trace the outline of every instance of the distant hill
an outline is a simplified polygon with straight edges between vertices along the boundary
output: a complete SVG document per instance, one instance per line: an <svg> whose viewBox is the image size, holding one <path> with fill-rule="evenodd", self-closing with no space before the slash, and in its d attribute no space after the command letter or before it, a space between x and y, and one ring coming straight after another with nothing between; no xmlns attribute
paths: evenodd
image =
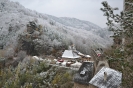
<svg viewBox="0 0 133 88"><path fill-rule="evenodd" d="M92 23L88 21L80 20L75 18L63 17L58 18L50 15L47 16L53 19L53 20L62 24L66 26L67 26L80 29L84 29L90 31L92 31L92 29L96 29L99 30L103 28L101 28L95 24Z"/></svg>
<svg viewBox="0 0 133 88"><path fill-rule="evenodd" d="M45 31L44 35L40 37L43 38L43 42L48 44L52 46L56 46L64 44L68 46L73 43L75 44L76 48L82 52L87 53L89 53L89 49L92 47L105 47L113 42L112 41L109 37L110 34L111 33L104 29L103 29L95 24L92 23L87 21L80 20L75 18L61 17L57 17L45 14L42 14L35 11L30 10L21 5L17 2L13 2L8 0L0 0L0 45L3 45L4 47L5 48L10 45L14 45L13 46L17 45L17 41L18 35L23 33L26 29L26 26L29 21L35 21L36 23L37 24L42 26L43 31Z"/></svg>
<svg viewBox="0 0 133 88"><path fill-rule="evenodd" d="M99 35L99 36L108 40L111 33L111 32L108 31L108 28L102 28L95 24L88 21L80 20L76 18L62 17L56 17L51 15L47 15L47 16L56 22L57 22L68 27L69 28L73 28L80 29L82 31L81 29L86 30L94 34Z"/></svg>

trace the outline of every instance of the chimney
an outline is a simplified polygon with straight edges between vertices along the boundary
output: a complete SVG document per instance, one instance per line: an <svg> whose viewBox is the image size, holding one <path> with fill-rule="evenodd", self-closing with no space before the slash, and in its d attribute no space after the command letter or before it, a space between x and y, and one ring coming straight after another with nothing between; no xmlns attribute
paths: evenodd
<svg viewBox="0 0 133 88"><path fill-rule="evenodd" d="M107 72L104 72L104 82L108 81L107 80Z"/></svg>

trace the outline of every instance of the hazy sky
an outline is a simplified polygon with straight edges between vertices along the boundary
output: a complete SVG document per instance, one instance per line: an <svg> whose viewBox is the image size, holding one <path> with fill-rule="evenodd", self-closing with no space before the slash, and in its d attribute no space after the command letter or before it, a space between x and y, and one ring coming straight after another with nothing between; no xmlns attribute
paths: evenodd
<svg viewBox="0 0 133 88"><path fill-rule="evenodd" d="M38 11L38 12L47 14L52 15L58 17L72 17L77 18L83 20L89 21L96 24L101 27L106 27L106 24L105 24L107 20L105 19L107 18L103 16L103 12L99 9L102 7L103 7L101 3L102 1L106 1L104 0L10 0L12 1L16 1L18 2L27 8ZM123 0L105 0L113 7L118 7L120 12L121 10L122 12L123 6Z"/></svg>

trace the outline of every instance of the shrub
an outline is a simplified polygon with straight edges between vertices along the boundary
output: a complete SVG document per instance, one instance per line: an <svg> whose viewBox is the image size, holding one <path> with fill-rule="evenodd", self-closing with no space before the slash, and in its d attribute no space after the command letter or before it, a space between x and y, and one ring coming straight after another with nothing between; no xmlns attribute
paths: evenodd
<svg viewBox="0 0 133 88"><path fill-rule="evenodd" d="M6 50L0 50L0 57L4 57L5 53L4 55L5 51Z"/></svg>
<svg viewBox="0 0 133 88"><path fill-rule="evenodd" d="M14 53L15 53L13 48L9 47L6 51L5 53L5 57L8 59L13 59L14 55Z"/></svg>
<svg viewBox="0 0 133 88"><path fill-rule="evenodd" d="M17 56L17 60L18 59L21 61L25 58L27 54L26 53L25 51L19 51Z"/></svg>

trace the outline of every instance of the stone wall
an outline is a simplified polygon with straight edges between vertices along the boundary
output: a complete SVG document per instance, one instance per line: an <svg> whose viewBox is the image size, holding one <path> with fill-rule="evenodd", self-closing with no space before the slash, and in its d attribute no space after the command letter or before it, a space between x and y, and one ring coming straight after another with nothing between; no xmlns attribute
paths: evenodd
<svg viewBox="0 0 133 88"><path fill-rule="evenodd" d="M90 84L91 85L85 85L77 83L74 83L74 87L72 88L98 88L94 86Z"/></svg>

